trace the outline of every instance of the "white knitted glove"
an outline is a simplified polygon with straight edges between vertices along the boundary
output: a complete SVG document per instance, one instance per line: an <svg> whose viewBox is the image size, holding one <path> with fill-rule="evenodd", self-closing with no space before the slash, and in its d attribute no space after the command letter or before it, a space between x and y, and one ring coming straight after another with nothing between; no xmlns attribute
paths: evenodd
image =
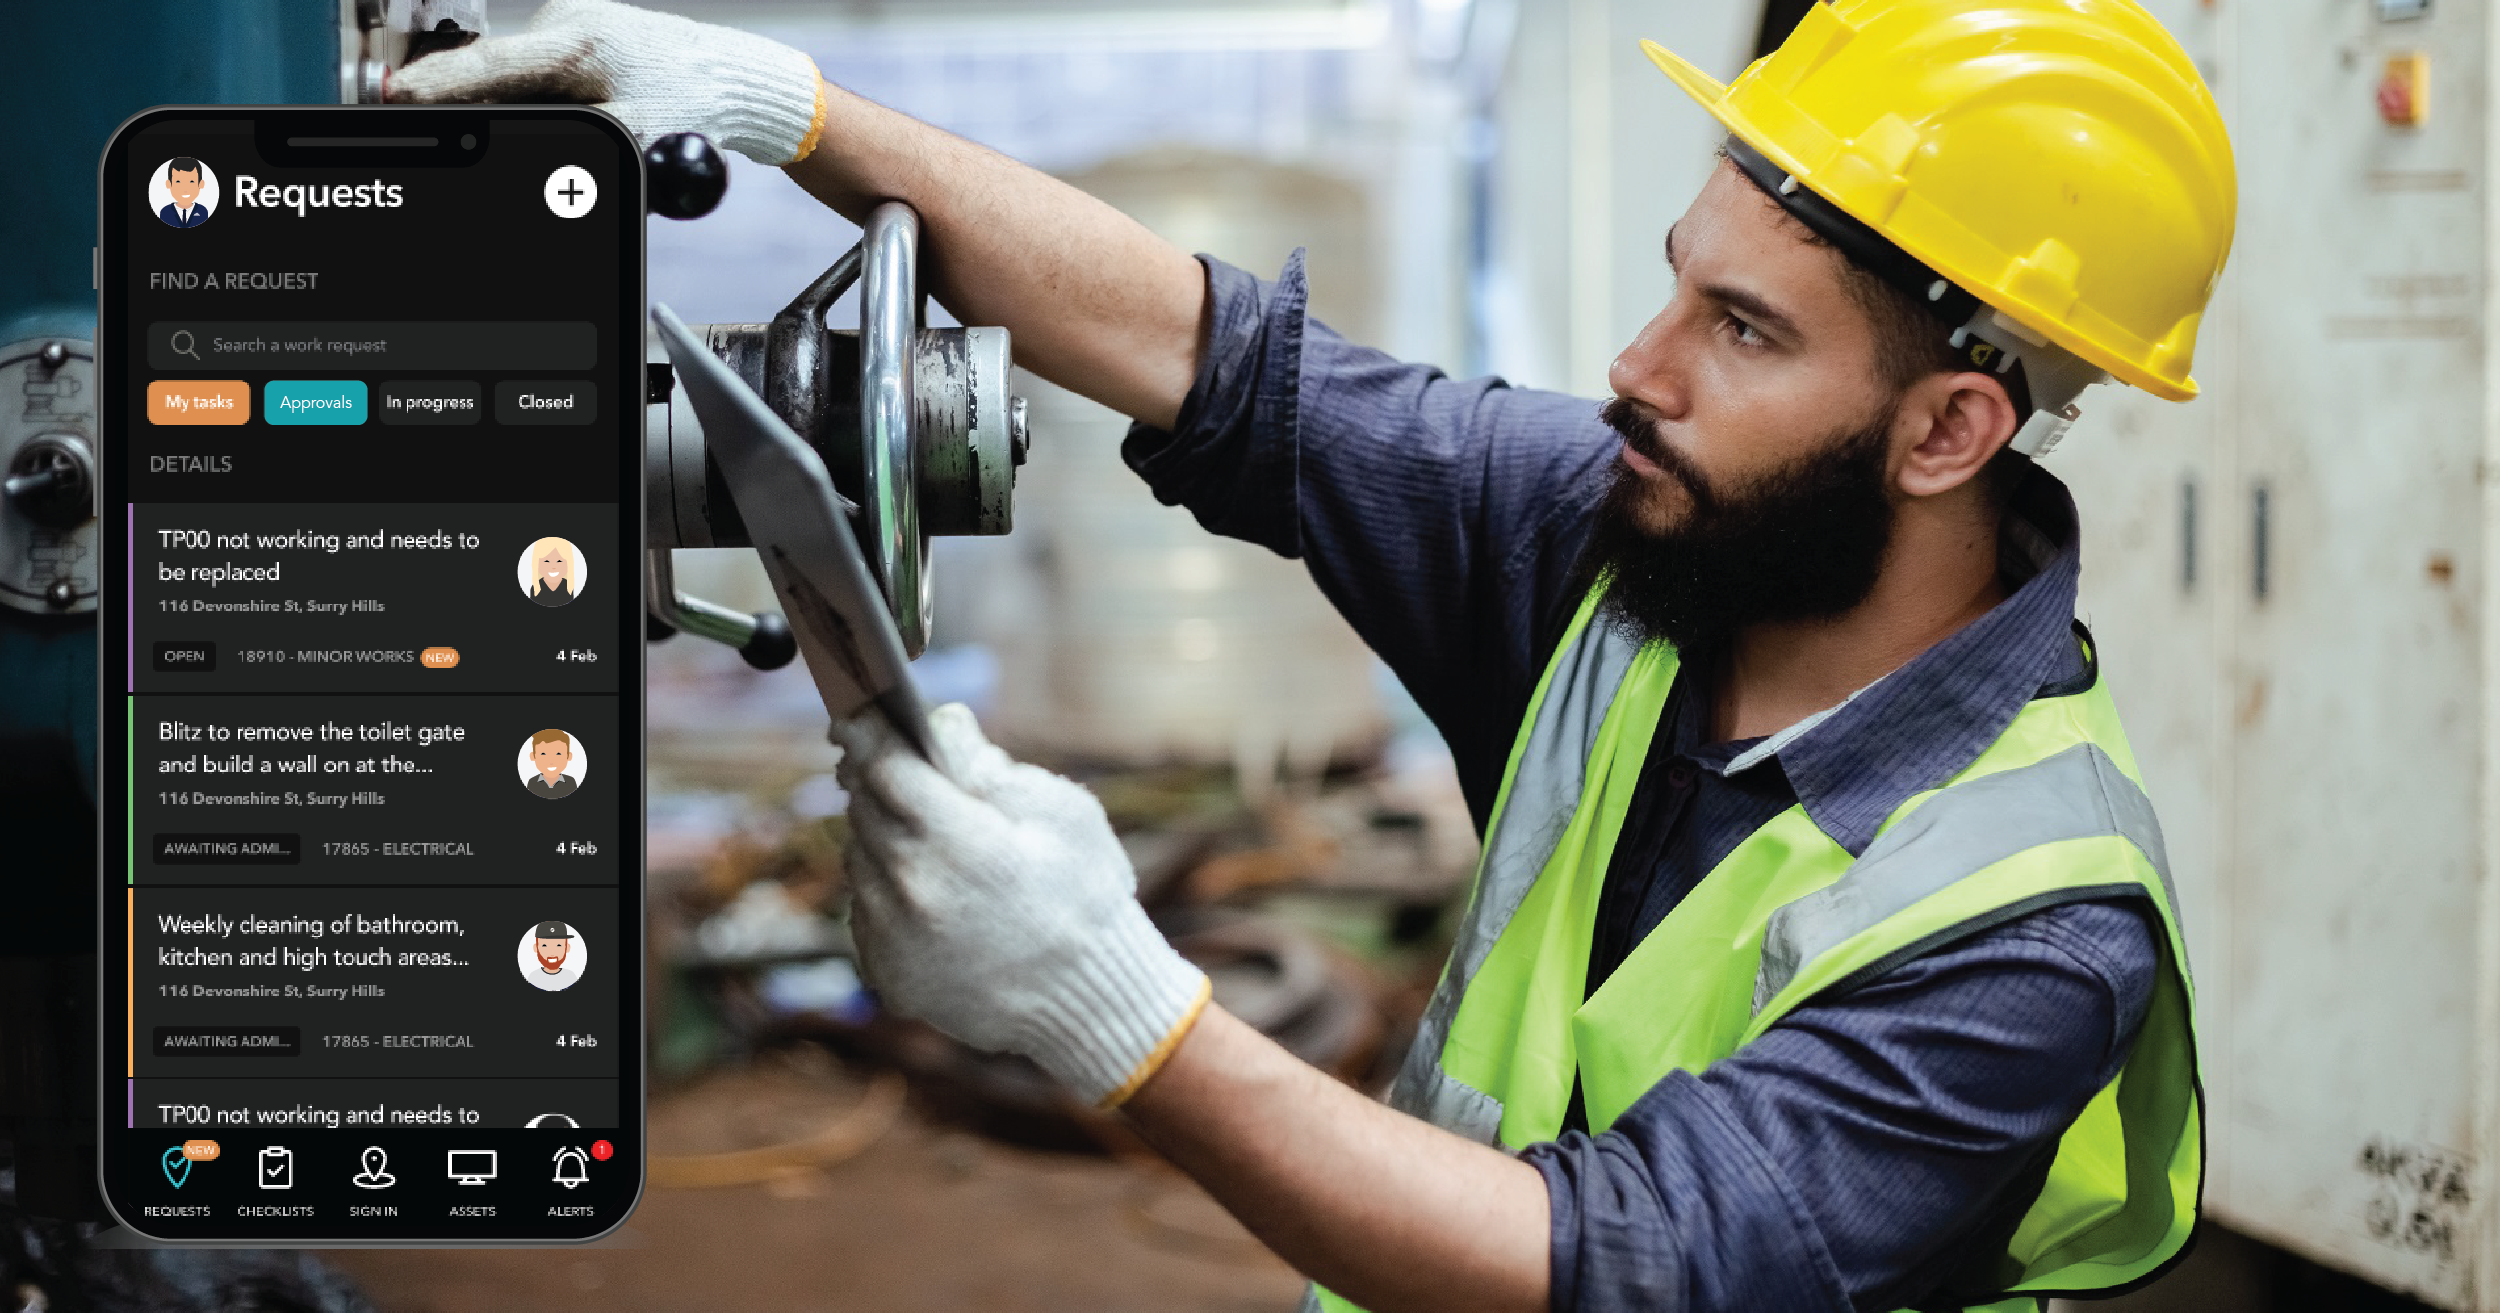
<svg viewBox="0 0 2500 1313"><path fill-rule="evenodd" d="M415 103L505 103L559 99L594 103L619 119L644 146L663 134L693 131L766 165L791 164L814 150L825 113L818 70L806 54L760 36L603 0L550 0L519 35L487 39L422 58L391 74L385 88L388 101Z"/></svg>
<svg viewBox="0 0 2500 1313"><path fill-rule="evenodd" d="M1024 1054L1090 1102L1115 1107L1146 1081L1186 1034L1209 998L1210 982L1159 934L1136 899L1134 873L1097 799L1072 781L1012 760L985 740L967 707L952 703L931 714L931 731L944 771L923 760L875 713L836 726L835 738L846 749L836 775L851 794L850 912L862 975L890 1007L920 1018L978 1049Z"/></svg>

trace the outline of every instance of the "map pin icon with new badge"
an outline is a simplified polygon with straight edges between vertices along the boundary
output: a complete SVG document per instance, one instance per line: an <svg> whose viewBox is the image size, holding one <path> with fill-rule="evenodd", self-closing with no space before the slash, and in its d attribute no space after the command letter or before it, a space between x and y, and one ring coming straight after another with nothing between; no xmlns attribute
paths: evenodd
<svg viewBox="0 0 2500 1313"><path fill-rule="evenodd" d="M184 1185L192 1164L183 1147L178 1145L165 1151L161 1161L163 1171L172 1186L178 1190Z"/></svg>

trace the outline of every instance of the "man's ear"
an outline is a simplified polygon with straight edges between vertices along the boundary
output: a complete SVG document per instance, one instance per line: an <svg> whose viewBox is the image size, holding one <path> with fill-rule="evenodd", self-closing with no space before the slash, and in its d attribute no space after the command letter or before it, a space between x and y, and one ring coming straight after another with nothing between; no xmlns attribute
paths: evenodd
<svg viewBox="0 0 2500 1313"><path fill-rule="evenodd" d="M1903 398L1898 420L1912 439L1898 466L1895 481L1902 493L1913 498L1943 494L1972 480L2009 441L2018 427L2013 404L2000 378L1980 371L1933 374L1913 385Z"/></svg>

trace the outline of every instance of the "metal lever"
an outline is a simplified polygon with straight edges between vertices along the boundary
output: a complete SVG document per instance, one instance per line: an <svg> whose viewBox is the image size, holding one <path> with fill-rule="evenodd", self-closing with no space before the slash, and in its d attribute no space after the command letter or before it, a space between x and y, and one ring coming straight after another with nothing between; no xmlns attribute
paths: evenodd
<svg viewBox="0 0 2500 1313"><path fill-rule="evenodd" d="M687 330L824 466L847 510L842 529L852 534L908 657L919 655L930 639L929 541L934 535L1003 534L1011 528L1014 477L1029 448L1026 407L1010 390L1011 360L1007 330L995 327L926 328L918 274L919 221L907 205L888 201L871 214L860 239L767 323L712 323ZM751 533L745 508L731 494L686 389L682 360L673 365L653 344L646 353L646 473L651 547L752 547L765 552L774 544ZM859 330L830 329L824 318L838 298L855 286L861 291ZM687 159L683 147L653 154ZM654 172L655 210L664 190Z"/></svg>
<svg viewBox="0 0 2500 1313"><path fill-rule="evenodd" d="M797 656L797 643L784 617L770 611L748 614L683 594L674 587L672 550L662 548L649 551L646 639L655 642L681 631L731 646L756 670L775 670L787 665ZM677 220L694 219L712 211L724 196L729 178L726 163L713 145L699 133L668 134L655 140L642 154L649 212Z"/></svg>
<svg viewBox="0 0 2500 1313"><path fill-rule="evenodd" d="M785 619L773 611L745 614L677 592L673 577L673 552L667 548L649 551L648 607L651 618L670 631L682 631L731 646L756 670L774 670L788 665L797 654L797 643Z"/></svg>
<svg viewBox="0 0 2500 1313"><path fill-rule="evenodd" d="M94 474L84 441L71 433L39 434L19 448L0 484L6 503L31 521L55 530L73 528L95 516Z"/></svg>

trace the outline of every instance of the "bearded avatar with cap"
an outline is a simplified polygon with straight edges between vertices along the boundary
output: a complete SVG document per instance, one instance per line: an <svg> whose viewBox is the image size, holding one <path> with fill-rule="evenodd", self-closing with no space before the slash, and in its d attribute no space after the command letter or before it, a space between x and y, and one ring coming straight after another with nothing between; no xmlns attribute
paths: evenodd
<svg viewBox="0 0 2500 1313"><path fill-rule="evenodd" d="M538 923L534 929L529 946L530 957L523 962L523 975L534 987L551 992L568 988L579 979L584 965L578 952L574 932L568 924L557 919Z"/></svg>

